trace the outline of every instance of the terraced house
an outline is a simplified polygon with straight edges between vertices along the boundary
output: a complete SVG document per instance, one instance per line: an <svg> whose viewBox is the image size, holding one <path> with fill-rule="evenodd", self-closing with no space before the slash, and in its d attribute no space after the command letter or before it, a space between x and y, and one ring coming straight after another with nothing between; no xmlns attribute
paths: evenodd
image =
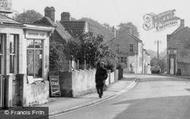
<svg viewBox="0 0 190 119"><path fill-rule="evenodd" d="M113 50L117 51L118 57L119 62L125 64L127 72L132 73L143 73L143 60L142 56L143 52L143 44L142 40L141 40L132 34L129 29L129 31L125 31L127 32L124 34L117 33L117 38L108 42L108 43Z"/></svg>
<svg viewBox="0 0 190 119"><path fill-rule="evenodd" d="M168 74L177 75L190 75L190 41L190 28L186 26L185 27L184 20L181 20L180 26L172 33L167 35L167 65L168 63L167 70Z"/></svg>

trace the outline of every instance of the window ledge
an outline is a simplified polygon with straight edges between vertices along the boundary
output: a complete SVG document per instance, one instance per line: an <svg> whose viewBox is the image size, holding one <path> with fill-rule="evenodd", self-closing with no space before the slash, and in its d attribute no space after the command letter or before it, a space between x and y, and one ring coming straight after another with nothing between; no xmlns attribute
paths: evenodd
<svg viewBox="0 0 190 119"><path fill-rule="evenodd" d="M45 79L41 78L35 78L32 76L27 76L28 83L31 84L37 81L41 81Z"/></svg>

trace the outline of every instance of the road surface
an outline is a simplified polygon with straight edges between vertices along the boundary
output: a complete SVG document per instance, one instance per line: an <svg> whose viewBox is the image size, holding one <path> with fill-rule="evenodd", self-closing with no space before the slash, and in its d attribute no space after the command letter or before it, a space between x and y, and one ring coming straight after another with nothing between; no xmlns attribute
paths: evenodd
<svg viewBox="0 0 190 119"><path fill-rule="evenodd" d="M90 106L83 108L70 112L64 113L60 115L50 118L51 119L190 119L190 81L186 80L170 78L158 76L147 76L143 77L139 77L141 78L138 82L136 86L128 91L120 95L113 99L111 99L100 104Z"/></svg>

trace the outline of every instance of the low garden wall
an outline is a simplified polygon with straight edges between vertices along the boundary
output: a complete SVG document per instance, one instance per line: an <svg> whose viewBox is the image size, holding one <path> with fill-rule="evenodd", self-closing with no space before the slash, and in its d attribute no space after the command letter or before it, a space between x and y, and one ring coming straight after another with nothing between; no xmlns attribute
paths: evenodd
<svg viewBox="0 0 190 119"><path fill-rule="evenodd" d="M70 72L60 72L59 75L60 88L61 92L61 96L71 97L75 97L89 93L95 92L96 91L95 86L95 74L96 70L94 69L90 69L92 70L78 70ZM109 85L117 81L119 76L118 70L116 70L116 71L108 74L108 79L106 81L106 85Z"/></svg>
<svg viewBox="0 0 190 119"><path fill-rule="evenodd" d="M16 76L15 87L15 98L17 99L13 99L17 102L14 104L22 106L31 106L37 104L43 104L47 102L48 102L49 94L49 81L45 80L36 81L32 83L29 83L27 80L27 76L22 74L20 74Z"/></svg>

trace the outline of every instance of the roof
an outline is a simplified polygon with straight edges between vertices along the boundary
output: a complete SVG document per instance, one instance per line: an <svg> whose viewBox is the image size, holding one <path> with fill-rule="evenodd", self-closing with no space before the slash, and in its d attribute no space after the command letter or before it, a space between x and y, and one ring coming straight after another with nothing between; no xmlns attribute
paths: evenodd
<svg viewBox="0 0 190 119"><path fill-rule="evenodd" d="M60 22L57 21L56 23L57 25L56 30L59 34L60 36L66 40L73 38L72 37L65 29Z"/></svg>
<svg viewBox="0 0 190 119"><path fill-rule="evenodd" d="M127 33L130 37L138 42L142 43L144 41L141 40L137 37L128 33ZM110 40L105 42L104 44L109 44L109 45L113 43L114 41L118 42L115 40L118 40L118 38L113 38Z"/></svg>
<svg viewBox="0 0 190 119"><path fill-rule="evenodd" d="M7 25L12 25L19 26L23 26L23 24L19 22L18 22L11 18L5 15L0 14L0 24Z"/></svg>
<svg viewBox="0 0 190 119"><path fill-rule="evenodd" d="M36 25L49 26L54 26L55 28L56 24L48 17L45 17L41 18L41 19L34 22L33 24Z"/></svg>
<svg viewBox="0 0 190 119"><path fill-rule="evenodd" d="M142 44L142 40L141 40L137 37L133 35L128 33L129 36L134 39L138 42L141 42Z"/></svg>
<svg viewBox="0 0 190 119"><path fill-rule="evenodd" d="M60 23L64 26L65 30L69 32L73 37L77 37L82 34L84 33L85 27L86 22L84 21L60 21Z"/></svg>
<svg viewBox="0 0 190 119"><path fill-rule="evenodd" d="M142 40L141 40L137 37L128 33L130 37L134 39L138 42L141 42L142 44Z"/></svg>
<svg viewBox="0 0 190 119"><path fill-rule="evenodd" d="M52 21L49 17L43 17L43 18L39 20L34 22L35 25L50 26L56 27L55 28L55 29L61 38L67 41L70 39L71 39L71 35L66 31L62 24L59 23L61 22L56 22L56 23Z"/></svg>
<svg viewBox="0 0 190 119"><path fill-rule="evenodd" d="M171 36L178 33L179 32L185 29L189 29L189 27L178 27L175 31L168 35L170 35Z"/></svg>

